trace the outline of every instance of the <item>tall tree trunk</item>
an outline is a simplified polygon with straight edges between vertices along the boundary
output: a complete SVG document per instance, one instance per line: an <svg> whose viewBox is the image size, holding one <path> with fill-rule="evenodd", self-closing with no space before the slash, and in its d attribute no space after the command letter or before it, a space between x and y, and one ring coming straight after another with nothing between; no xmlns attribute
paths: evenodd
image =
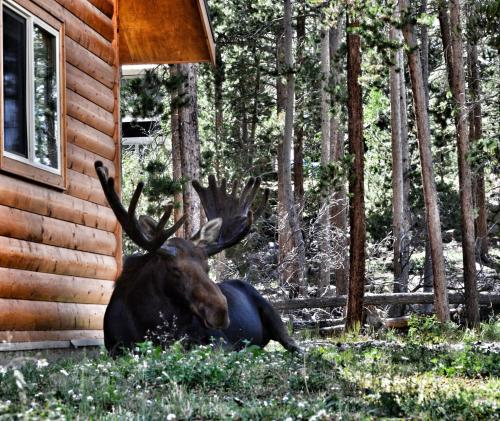
<svg viewBox="0 0 500 421"><path fill-rule="evenodd" d="M292 6L290 0L284 0L284 42L283 46L284 60L284 67L286 74L286 86L284 102L285 113L284 120L283 135L279 149L281 153L281 179L279 183L282 187L281 199L283 204L283 215L286 222L286 232L290 234L285 240L285 249L293 251L294 258L291 264L290 272L292 277L290 281L291 287L290 291L292 296L305 291L305 280L304 276L305 260L305 248L295 206L292 187L291 166L291 152L293 144L294 97L294 84L292 45L293 40L292 35Z"/></svg>
<svg viewBox="0 0 500 421"><path fill-rule="evenodd" d="M180 142L179 129L179 87L177 87L172 90L171 97L171 131L172 153L172 167L173 173L172 175L174 180L178 181L182 179L182 146ZM174 219L176 223L183 216L183 194L181 192L175 194L174 199L176 205L174 208ZM169 65L170 72L170 76L174 79L178 77L178 65ZM182 238L184 234L184 228L182 225L176 233L177 236Z"/></svg>
<svg viewBox="0 0 500 421"><path fill-rule="evenodd" d="M336 265L334 271L336 290L336 295L347 295L348 291L349 256L347 251L349 246L346 233L347 227L347 196L345 186L343 182L337 183L333 192L331 211L331 223L335 230L335 234L338 239L336 243L339 246L337 252L339 261ZM341 126L341 105L334 102L330 123L330 161L341 165L344 157L344 133ZM331 30L329 34L330 42L330 61L332 72L331 82L333 93L340 84L340 74L342 67L340 64L338 54L340 43L340 32L341 24L339 20Z"/></svg>
<svg viewBox="0 0 500 421"><path fill-rule="evenodd" d="M366 236L364 198L364 153L362 99L362 93L359 81L361 73L361 59L359 27L359 21L355 19L351 24L349 13L346 22L347 30L347 73L348 109L349 153L355 157L352 165L349 184L350 202L349 206L350 224L350 276L347 307L346 330L358 329L361 325L364 295L365 267L365 246Z"/></svg>
<svg viewBox="0 0 500 421"><path fill-rule="evenodd" d="M410 193L410 159L408 138L407 95L407 91L405 77L405 66L403 48L398 48L398 59L401 66L401 69L399 73L400 83L400 106L401 128L402 165L403 167L403 199L405 226L407 228L407 232L405 232L405 246L408 250L409 255L409 247L411 240L411 229L412 221L410 203L409 197Z"/></svg>
<svg viewBox="0 0 500 421"><path fill-rule="evenodd" d="M429 107L429 48L428 29L426 25L422 24L420 27L420 52L422 68L422 74L425 96L425 106L428 111ZM430 292L433 288L433 284L432 261L428 225L426 218L425 218L425 225L423 230L425 245L425 252L423 276L424 276L423 288L425 292ZM422 13L427 13L427 0L422 0L419 12ZM423 305L422 308L425 312L430 312L432 309L432 305Z"/></svg>
<svg viewBox="0 0 500 421"><path fill-rule="evenodd" d="M392 204L393 217L394 253L393 261L394 275L394 292L406 292L408 283L409 270L407 249L404 243L404 235L408 228L405 226L404 207L403 174L402 144L401 139L401 96L400 91L401 87L399 73L403 69L399 59L398 51L394 51L392 57L393 65L390 70L391 125L392 161L392 187L393 191ZM391 317L403 316L404 306L396 305L391 308ZM393 42L400 42L401 38L395 28L391 28L390 37Z"/></svg>
<svg viewBox="0 0 500 421"><path fill-rule="evenodd" d="M304 154L304 106L297 106L298 110L296 122L296 127L294 141L293 179L295 201L298 207L298 213L299 221L302 222L302 218L304 203L304 168L303 164ZM298 68L302 67L304 63L304 46L306 31L306 19L305 14L302 9L301 12L297 19L297 27L296 31L297 35L297 64Z"/></svg>
<svg viewBox="0 0 500 421"><path fill-rule="evenodd" d="M293 44L292 21L292 5L290 0L284 0L284 35L285 67L287 71L285 119L283 142L283 165L284 199L288 214L287 220L296 253L295 272L295 283L298 288L299 293L305 292L305 247L296 211L292 187L291 168L291 153L293 145L294 112L295 92L295 83L293 69Z"/></svg>
<svg viewBox="0 0 500 421"><path fill-rule="evenodd" d="M455 120L457 140L459 178L461 210L462 243L464 274L465 299L467 320L469 325L474 327L479 324L479 316L478 295L475 262L475 250L474 227L471 172L468 160L469 146L469 131L466 101L463 49L459 0L449 0L450 22L450 35L452 56L451 77L452 85L450 86L455 104Z"/></svg>
<svg viewBox="0 0 500 421"><path fill-rule="evenodd" d="M412 85L413 97L417 128L417 134L419 147L427 222L428 222L432 261L435 304L435 308L438 319L443 322L449 320L448 293L446 283L440 219L438 205L436 188L433 170L428 113L425 102L425 92L423 84L422 70L419 53L413 26L409 18L408 0L399 0L400 11L404 21L403 32L405 40L408 45L407 53Z"/></svg>
<svg viewBox="0 0 500 421"><path fill-rule="evenodd" d="M321 103L321 169L324 175L327 171L330 160L330 95L329 91L330 69L330 50L329 29L323 26L320 33L321 43L321 94L320 92ZM330 191L329 180L323 176L320 181L321 184L320 195L321 196L318 223L320 267L320 276L319 283L320 291L324 291L330 285L330 211Z"/></svg>
<svg viewBox="0 0 500 421"><path fill-rule="evenodd" d="M224 70L224 65L221 54L220 49L216 49L216 67L214 70L214 96L215 118L215 149L214 166L215 173L218 179L221 177L221 149L223 142L223 119L224 115L223 104L223 92Z"/></svg>
<svg viewBox="0 0 500 421"><path fill-rule="evenodd" d="M470 116L472 122L470 139L472 143L480 140L482 136L482 115L480 97L481 92L479 68L478 63L478 56L476 39L468 47L468 53L469 71L470 77L469 86L473 107ZM478 211L476 222L477 254L482 261L488 261L488 242L487 213L485 193L484 174L483 166L479 165L475 170L474 178L476 207Z"/></svg>
<svg viewBox="0 0 500 421"><path fill-rule="evenodd" d="M183 204L184 211L187 216L184 226L184 232L185 238L189 238L199 230L201 220L199 199L194 189L191 184L191 180L200 178L200 146L198 130L197 97L197 88L196 65L192 64L179 64L178 70L183 77L183 81L181 89L182 94L180 99L182 103L179 113L179 133L181 149L182 176L189 181L184 185Z"/></svg>

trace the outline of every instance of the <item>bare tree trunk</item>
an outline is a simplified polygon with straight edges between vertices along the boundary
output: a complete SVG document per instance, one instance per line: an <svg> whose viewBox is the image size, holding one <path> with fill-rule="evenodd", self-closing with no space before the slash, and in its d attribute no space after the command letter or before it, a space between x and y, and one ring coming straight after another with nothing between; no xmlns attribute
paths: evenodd
<svg viewBox="0 0 500 421"><path fill-rule="evenodd" d="M480 140L482 136L482 115L480 98L481 92L477 45L475 40L468 47L468 57L470 77L469 85L470 87L471 99L473 106L471 114L471 133L470 138L471 142L476 142ZM488 261L488 244L487 211L485 194L484 175L484 170L481 165L475 169L474 182L476 189L475 193L476 207L478 211L476 222L477 254L481 260Z"/></svg>
<svg viewBox="0 0 500 421"><path fill-rule="evenodd" d="M178 181L182 179L182 161L181 156L182 146L180 142L179 129L179 96L178 94L179 88L175 88L172 92L171 97L171 131L172 153L172 166L173 173L172 175L174 180ZM183 196L181 192L175 194L174 199L175 203L174 212L174 219L176 223L183 215ZM178 65L170 65L170 75L173 79L178 76L177 69ZM184 234L184 228L180 227L176 233L177 236L182 238Z"/></svg>
<svg viewBox="0 0 500 421"><path fill-rule="evenodd" d="M479 325L479 316L478 295L475 262L475 250L474 227L471 172L468 160L469 146L469 130L465 97L465 82L460 10L459 0L450 0L449 4L451 37L452 63L451 91L455 102L455 120L457 139L458 160L461 212L462 244L463 254L465 295L467 319L469 326L475 327Z"/></svg>
<svg viewBox="0 0 500 421"><path fill-rule="evenodd" d="M337 251L339 261L336 265L334 272L337 295L347 295L348 291L349 256L347 252L349 246L347 239L347 196L344 183L337 183L333 193L331 209L331 223L335 230L335 234L338 239L336 243L340 246ZM331 116L330 127L330 161L340 164L344 157L344 133L342 129L340 116L341 108L340 104L334 103L334 111ZM340 84L340 73L342 68L339 62L338 54L340 43L340 29L341 25L338 21L335 26L330 29L330 60L332 71L332 89Z"/></svg>
<svg viewBox="0 0 500 421"><path fill-rule="evenodd" d="M435 302L435 308L438 319L443 322L449 320L449 309L444 264L441 229L436 188L433 169L428 114L425 102L425 92L423 84L422 70L419 53L413 26L409 18L408 0L399 0L400 11L404 21L403 32L405 40L408 45L407 53L411 79L416 120L424 193L424 198L426 209L426 215L428 224L432 259Z"/></svg>
<svg viewBox="0 0 500 421"><path fill-rule="evenodd" d="M223 140L223 119L224 115L223 104L223 92L224 70L224 66L221 55L220 49L216 49L216 67L214 70L214 96L215 118L215 153L214 166L215 173L218 179L221 177L221 156L220 152Z"/></svg>
<svg viewBox="0 0 500 421"><path fill-rule="evenodd" d="M299 221L302 222L302 218L304 203L304 165L303 167L304 152L303 148L304 144L304 108L303 106L298 109L298 118L296 122L296 127L294 141L293 179L295 201L298 207L298 213ZM297 18L297 27L296 31L297 35L297 64L299 68L304 64L304 55L303 55L306 30L306 18L304 13L302 13Z"/></svg>
<svg viewBox="0 0 500 421"><path fill-rule="evenodd" d="M189 180L185 185L184 193L183 197L184 211L187 216L184 226L184 230L185 238L189 238L199 230L201 217L199 199L194 189L191 184L191 180L200 178L200 146L198 130L197 97L196 64L180 64L178 68L180 73L183 75L182 94L181 98L182 104L179 113L179 133L181 148L182 176Z"/></svg>
<svg viewBox="0 0 500 421"><path fill-rule="evenodd" d="M348 29L347 34L347 73L348 109L349 153L355 156L349 179L350 206L350 278L348 295L346 325L346 330L356 330L361 326L364 294L365 270L365 246L366 236L364 198L364 153L362 99L362 93L359 78L361 74L361 66L360 37L359 33L350 31L359 29L359 21L355 20L350 24L350 18L348 13L346 24Z"/></svg>
<svg viewBox="0 0 500 421"><path fill-rule="evenodd" d="M329 29L323 26L320 33L321 43L321 81L320 92L321 100L321 170L326 173L330 159L330 95L329 91L330 69L330 50ZM320 181L321 185L320 196L321 196L318 223L320 266L320 274L319 285L320 291L323 291L330 285L330 209L329 205L330 197L330 187L326 178L322 177Z"/></svg>
<svg viewBox="0 0 500 421"><path fill-rule="evenodd" d="M305 248L295 206L292 187L291 166L291 154L293 142L294 98L294 82L292 48L292 8L290 0L284 0L284 42L283 46L284 60L284 66L286 73L286 88L284 102L285 112L283 134L279 148L281 155L281 159L279 163L279 169L282 175L279 179L279 183L282 193L278 195L283 204L280 220L282 215L286 223L284 232L280 232L279 235L290 233L284 240L284 249L293 251L294 258L290 266L291 271L286 270L285 273L291 273L291 296L305 291L305 280L304 276L305 260ZM281 256L284 258L283 263L286 258L286 256Z"/></svg>
<svg viewBox="0 0 500 421"><path fill-rule="evenodd" d="M402 68L399 58L398 51L394 51L392 59L394 63L390 70L391 125L392 161L392 184L393 192L392 205L393 215L394 255L393 259L394 277L394 292L406 292L409 274L408 267L408 257L405 253L403 241L404 232L408 229L404 225L405 221L404 214L403 169L401 134L401 111L400 78L398 73ZM391 308L391 317L397 317L402 315L404 311L404 307L400 305L396 305ZM395 42L399 42L401 38L395 28L391 28L390 35L391 40Z"/></svg>
<svg viewBox="0 0 500 421"><path fill-rule="evenodd" d="M422 74L425 97L425 106L428 111L429 107L429 50L428 29L426 25L423 23L420 27L420 52L422 68ZM432 262L428 223L425 217L425 224L423 232L425 245L425 252L423 276L424 276L424 284L423 288L425 292L430 292L433 288L433 283ZM422 0L419 13L427 13L427 0ZM424 311L431 312L432 309L432 305L423 305Z"/></svg>

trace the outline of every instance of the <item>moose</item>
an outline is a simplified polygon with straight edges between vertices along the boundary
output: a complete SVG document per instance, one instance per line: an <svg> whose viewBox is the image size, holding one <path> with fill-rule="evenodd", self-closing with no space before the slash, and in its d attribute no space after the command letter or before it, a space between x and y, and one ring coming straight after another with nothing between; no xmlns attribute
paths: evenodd
<svg viewBox="0 0 500 421"><path fill-rule="evenodd" d="M269 190L265 189L261 205L254 213L250 209L259 190L261 182L260 178L250 178L239 196L237 182L233 184L232 192L228 194L225 179L218 186L214 175L209 176L208 187L204 187L195 179L192 184L200 199L207 221L191 239L170 238L184 222L184 216L169 228L164 228L174 207L169 204L159 222L147 215L135 216L136 208L144 186L141 181L137 186L126 211L114 189L114 179L108 175L108 169L99 161L95 161L95 168L108 202L122 228L134 243L147 253L130 256L125 260L122 271L117 280L104 317L104 338L106 349L114 357L148 339L161 346L166 346L177 340L183 340L186 345L218 344L225 349L238 350L247 345L266 346L270 340L277 340L289 351L301 351L288 333L280 317L269 302L250 284L241 280L226 280L217 284L209 278L208 258L238 243L247 236L255 219L261 215L268 200Z"/></svg>

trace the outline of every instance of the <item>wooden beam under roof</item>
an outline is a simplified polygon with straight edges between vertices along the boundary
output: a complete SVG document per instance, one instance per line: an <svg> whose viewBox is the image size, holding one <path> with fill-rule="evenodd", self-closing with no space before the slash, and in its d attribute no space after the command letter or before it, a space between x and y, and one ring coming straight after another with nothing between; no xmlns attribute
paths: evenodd
<svg viewBox="0 0 500 421"><path fill-rule="evenodd" d="M215 45L205 0L118 0L120 64L153 64L208 62L215 64Z"/></svg>

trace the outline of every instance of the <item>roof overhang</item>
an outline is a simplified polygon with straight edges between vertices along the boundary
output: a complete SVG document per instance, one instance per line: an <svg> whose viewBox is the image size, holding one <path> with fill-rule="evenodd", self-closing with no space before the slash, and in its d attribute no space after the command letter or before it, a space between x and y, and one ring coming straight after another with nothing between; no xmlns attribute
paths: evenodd
<svg viewBox="0 0 500 421"><path fill-rule="evenodd" d="M204 0L118 0L118 20L120 64L156 64L210 62L215 65L215 45L206 4Z"/></svg>

